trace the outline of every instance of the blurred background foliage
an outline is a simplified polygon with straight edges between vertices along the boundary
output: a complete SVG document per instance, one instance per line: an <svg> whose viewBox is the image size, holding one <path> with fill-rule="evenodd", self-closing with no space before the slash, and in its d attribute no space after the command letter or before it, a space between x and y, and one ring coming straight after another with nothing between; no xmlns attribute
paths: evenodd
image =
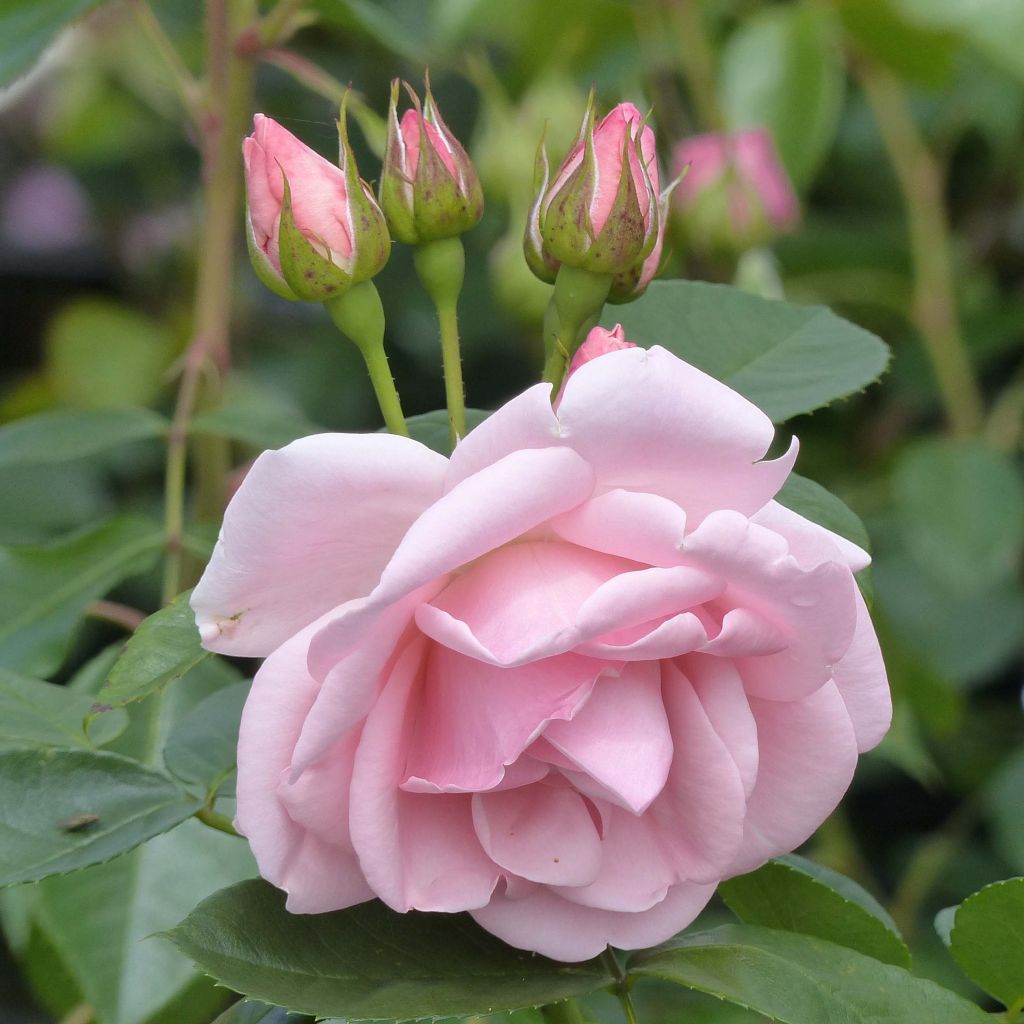
<svg viewBox="0 0 1024 1024"><path fill-rule="evenodd" d="M329 157L337 147L334 120L343 82L356 89L354 140L364 178L376 179L390 78L398 74L418 84L427 65L442 112L475 158L488 200L483 223L470 234L461 324L469 405L490 409L538 377L542 315L551 289L532 278L520 254L536 145L543 129L555 160L574 137L591 83L604 107L625 98L652 112L665 168L675 142L695 133L762 125L770 130L802 202L801 226L766 249L711 254L677 221L666 275L730 280L798 302L824 303L883 337L894 350L890 372L869 392L785 425L802 440L799 471L831 488L865 519L874 544L874 609L894 690L896 713L891 736L863 761L854 791L809 846L812 857L856 877L888 906L915 951L915 971L977 997L932 929L933 914L993 880L1024 872L1024 739L1021 726L1024 512L1024 5L1016 0L529 0L312 0L270 51L257 53L254 105ZM168 413L189 339L202 218L199 141L136 3L0 1L0 226L1 420L52 410L146 406ZM0 1020L86 1022L80 1007L90 1003L100 1024L209 1021L224 998L166 944L136 940L176 921L203 895L250 868L231 841L192 823L115 862L6 894L2 908L11 970L1 970ZM316 307L279 300L256 282L237 233L231 291L232 372L225 405L236 424L233 464L313 429L376 430L379 416L358 357ZM73 461L23 467L0 460L0 558L12 617L27 599L10 593L20 557L123 512L161 516L164 450L152 439ZM398 246L377 282L388 314L388 350L408 415L444 405L434 319L406 249ZM90 692L104 675L119 629L96 614L37 671ZM202 72L202 12L199 0L153 0L152 9L194 75ZM669 1004L654 987L640 998L642 1020L742 1021L754 1016L674 989ZM117 584L113 599L148 611L159 605L159 574L149 570ZM175 691L180 716L228 680L197 676ZM154 738L135 722L119 743L143 759ZM61 564L41 587L60 589ZM11 640L0 623L0 665Z"/></svg>

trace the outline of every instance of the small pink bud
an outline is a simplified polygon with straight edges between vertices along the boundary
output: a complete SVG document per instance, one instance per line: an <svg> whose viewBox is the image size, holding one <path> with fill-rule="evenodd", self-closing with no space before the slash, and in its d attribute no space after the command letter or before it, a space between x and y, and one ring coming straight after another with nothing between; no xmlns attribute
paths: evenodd
<svg viewBox="0 0 1024 1024"><path fill-rule="evenodd" d="M379 198L393 236L403 243L417 245L464 233L476 225L483 213L483 195L477 175L469 156L442 118L428 83L423 107L413 89L405 85L415 106L397 118L399 82L396 78L392 84L386 147L379 188Z"/></svg>
<svg viewBox="0 0 1024 1024"><path fill-rule="evenodd" d="M320 301L342 293L351 285L373 277L387 261L390 245L383 216L366 184L359 179L347 139L343 109L339 129L341 144L340 167L326 160L272 119L256 113L253 132L243 143L247 196L247 227L253 266L265 284L286 297Z"/></svg>
<svg viewBox="0 0 1024 1024"><path fill-rule="evenodd" d="M620 323L610 330L597 326L591 329L582 345L578 348L572 359L555 404L556 409L560 402L569 378L585 364L611 352L637 347L634 343L625 340L624 331Z"/></svg>
<svg viewBox="0 0 1024 1024"><path fill-rule="evenodd" d="M579 136L550 183L534 201L528 243L535 251L538 236L544 249L531 266L540 267L561 263L596 273L621 275L646 262L662 237L654 134L635 105L620 103L595 128L592 96Z"/></svg>
<svg viewBox="0 0 1024 1024"><path fill-rule="evenodd" d="M708 134L695 136L678 143L673 155L674 169L679 172L688 167L688 171L674 194L674 206L690 240L698 248L736 252L756 247L795 227L800 217L799 203L768 130L756 127L730 135Z"/></svg>

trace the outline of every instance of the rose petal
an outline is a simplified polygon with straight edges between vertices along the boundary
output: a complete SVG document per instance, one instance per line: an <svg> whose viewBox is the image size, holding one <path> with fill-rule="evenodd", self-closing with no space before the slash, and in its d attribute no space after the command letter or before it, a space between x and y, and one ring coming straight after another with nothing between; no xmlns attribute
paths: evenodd
<svg viewBox="0 0 1024 1024"><path fill-rule="evenodd" d="M610 806L607 811L602 843L601 866L597 877L591 884L581 887L554 887L553 891L570 902L605 910L635 913L645 911L663 901L676 878L671 858L665 851L657 829L647 817L639 817L618 807Z"/></svg>
<svg viewBox="0 0 1024 1024"><path fill-rule="evenodd" d="M391 435L322 434L300 439L278 451L265 452L256 461L226 511L220 538L210 563L190 600L206 647L217 652L239 656L264 656L329 609L372 591L398 543L414 521L439 497L447 460L418 443Z"/></svg>
<svg viewBox="0 0 1024 1024"><path fill-rule="evenodd" d="M315 675L321 676L360 639L381 608L518 537L547 520L589 498L593 485L593 471L578 455L567 449L516 451L465 480L435 502L407 531L372 594L358 607L353 607L323 628L310 647L310 667Z"/></svg>
<svg viewBox="0 0 1024 1024"><path fill-rule="evenodd" d="M489 790L500 784L507 769L551 720L571 718L586 701L605 664L569 653L514 669L498 668L475 661L435 644L427 657L424 690L417 715L416 730L410 743L403 789L425 792L473 792Z"/></svg>
<svg viewBox="0 0 1024 1024"><path fill-rule="evenodd" d="M683 879L702 883L717 881L733 859L742 841L746 801L743 784L737 765L725 744L715 730L692 684L674 662L662 662L662 692L672 736L674 755L665 789L648 810L673 854L675 864Z"/></svg>
<svg viewBox="0 0 1024 1024"><path fill-rule="evenodd" d="M243 712L239 736L236 826L248 839L262 876L288 893L288 909L297 913L315 913L344 908L374 897L360 869L347 832L347 811L351 764L351 737L342 734L326 752L317 779L331 784L316 788L321 824L311 831L311 817L301 797L283 799L280 783L289 766L294 744L319 686L306 670L305 649L317 626L315 622L275 651L258 671Z"/></svg>
<svg viewBox="0 0 1024 1024"><path fill-rule="evenodd" d="M864 600L858 589L856 594L857 622L853 639L847 651L834 667L833 678L851 718L860 752L870 750L879 743L891 724L892 714L891 696L884 664L878 641Z"/></svg>
<svg viewBox="0 0 1024 1024"><path fill-rule="evenodd" d="M808 695L831 678L833 666L850 646L856 621L855 583L847 566L830 560L805 570L790 552L786 539L730 510L712 513L687 539L683 551L689 563L728 579L728 587L718 604L746 608L781 632L786 647L777 653L735 659L751 695L786 700ZM746 630L748 640L758 637L760 629Z"/></svg>
<svg viewBox="0 0 1024 1024"><path fill-rule="evenodd" d="M671 886L665 899L649 910L637 913L620 913L592 908L569 902L547 888L541 887L516 899L497 893L486 906L470 912L472 917L485 929L516 948L531 950L560 961L577 962L597 956L609 945L627 949L646 948L668 939L694 920L713 895L716 886L681 883Z"/></svg>
<svg viewBox="0 0 1024 1024"><path fill-rule="evenodd" d="M552 721L544 731L544 738L581 770L618 797L618 802L635 814L642 814L664 787L673 755L672 739L661 695L661 677L659 665L653 661L627 664L620 676L599 679L587 703L568 721Z"/></svg>
<svg viewBox="0 0 1024 1024"><path fill-rule="evenodd" d="M826 561L843 561L854 573L870 565L871 557L867 552L847 539L811 521L773 500L751 517L752 521L773 530L786 538L791 552L806 569Z"/></svg>
<svg viewBox="0 0 1024 1024"><path fill-rule="evenodd" d="M772 462L761 462L775 434L770 419L740 395L656 345L649 350L631 349L608 354L581 367L568 381L557 415L567 443L594 467L600 489L621 488L656 493L672 500L684 510L692 527L714 510L733 509L748 516L760 508L778 491L791 469L796 455L796 441L786 455Z"/></svg>
<svg viewBox="0 0 1024 1024"><path fill-rule="evenodd" d="M587 885L597 878L601 860L601 841L584 799L570 788L553 787L542 782L532 786L490 793L478 793L472 797L474 822L480 843L487 854L497 864L518 876L537 882L558 885Z"/></svg>
<svg viewBox="0 0 1024 1024"><path fill-rule="evenodd" d="M778 854L793 850L806 840L835 808L851 782L857 759L857 747L851 720L837 687L830 682L809 696L791 702L749 698L757 726L760 763L757 782L749 799L742 846L728 870L728 875L747 873Z"/></svg>
<svg viewBox="0 0 1024 1024"><path fill-rule="evenodd" d="M400 791L421 683L426 641L420 637L409 644L396 662L388 682L366 720L354 762L350 811L351 836L363 872L375 894L400 913L412 909L458 911L486 905L500 874L484 854L473 832L469 798L459 795L427 796Z"/></svg>

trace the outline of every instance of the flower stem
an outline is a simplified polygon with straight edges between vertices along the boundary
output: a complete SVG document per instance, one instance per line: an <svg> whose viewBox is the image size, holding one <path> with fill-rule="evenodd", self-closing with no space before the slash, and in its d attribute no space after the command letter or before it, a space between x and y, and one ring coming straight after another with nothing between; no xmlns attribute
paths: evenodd
<svg viewBox="0 0 1024 1024"><path fill-rule="evenodd" d="M394 434L409 436L399 398L384 347L385 317L379 294L371 281L364 281L340 296L324 303L325 308L340 331L353 341L362 354L387 429Z"/></svg>
<svg viewBox="0 0 1024 1024"><path fill-rule="evenodd" d="M981 393L959 327L951 240L944 200L941 168L934 156L930 153L915 123L902 86L895 74L865 58L855 62L859 78L876 120L901 187L907 215L914 272L914 293L911 316L925 344L949 424L955 435L970 435L980 430L983 408Z"/></svg>
<svg viewBox="0 0 1024 1024"><path fill-rule="evenodd" d="M450 441L452 448L466 432L465 403L457 319L457 302L463 286L465 267L464 247L458 235L417 245L414 254L414 263L421 282L434 303L439 323Z"/></svg>
<svg viewBox="0 0 1024 1024"><path fill-rule="evenodd" d="M584 327L589 329L599 317L613 280L612 275L598 274L563 265L558 270L554 291L545 318L545 346L547 355L542 379L552 384L552 401L557 397L569 362L576 349Z"/></svg>
<svg viewBox="0 0 1024 1024"><path fill-rule="evenodd" d="M704 5L694 0L664 0L668 9L677 51L680 57L680 67L700 126L703 130L719 132L726 128L725 118L718 96L716 82L715 56L707 36L704 18Z"/></svg>
<svg viewBox="0 0 1024 1024"><path fill-rule="evenodd" d="M603 963L608 967L610 972L616 979L613 989L614 993L621 1003L625 1015L629 1024L639 1024L634 1005L631 998L629 982L620 965L614 952L610 947L606 947L600 958Z"/></svg>

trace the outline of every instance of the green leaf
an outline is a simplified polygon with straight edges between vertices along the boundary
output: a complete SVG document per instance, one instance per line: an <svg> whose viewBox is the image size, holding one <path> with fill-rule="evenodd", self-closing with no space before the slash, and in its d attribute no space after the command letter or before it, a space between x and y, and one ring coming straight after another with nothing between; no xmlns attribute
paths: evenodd
<svg viewBox="0 0 1024 1024"><path fill-rule="evenodd" d="M565 965L510 948L480 929L468 915L414 913L398 915L376 900L330 914L293 915L284 910L285 895L264 881L249 881L224 890L202 902L167 938L221 983L248 996L317 1016L339 1016L350 1020L484 1014L546 1003L593 992L613 980L599 961Z"/></svg>
<svg viewBox="0 0 1024 1024"><path fill-rule="evenodd" d="M166 419L149 410L140 408L125 408L82 411L54 411L15 421L0 429L0 467L34 465L65 461L91 455L128 442L163 436L167 427Z"/></svg>
<svg viewBox="0 0 1024 1024"><path fill-rule="evenodd" d="M97 4L97 0L6 0L0 11L0 85L6 84L27 71L50 44L59 32L81 15Z"/></svg>
<svg viewBox="0 0 1024 1024"><path fill-rule="evenodd" d="M201 785L204 792L230 796L234 793L234 775L241 712L251 685L248 680L217 690L180 719L169 735L163 754L166 767L176 777L185 783Z"/></svg>
<svg viewBox="0 0 1024 1024"><path fill-rule="evenodd" d="M118 517L60 540L42 545L0 547L0 665L32 675L50 676L59 668L77 624L90 603L101 597L121 581L147 570L155 561L164 538L160 527L149 521L132 517Z"/></svg>
<svg viewBox="0 0 1024 1024"><path fill-rule="evenodd" d="M46 369L48 382L58 400L65 404L84 409L148 405L156 398L164 386L167 369L176 354L171 333L165 325L130 308L107 300L81 299L64 306L49 324L46 340Z"/></svg>
<svg viewBox="0 0 1024 1024"><path fill-rule="evenodd" d="M199 901L219 888L256 873L246 842L208 829L196 821L188 821L118 859L69 875L49 878L40 883L33 917L81 988L83 999L94 1007L101 1024L140 1024L159 1015L164 1024L207 1021L225 1004L227 993L215 989L208 979L197 976L192 964L167 944L153 939L153 934L173 925Z"/></svg>
<svg viewBox="0 0 1024 1024"><path fill-rule="evenodd" d="M621 321L627 339L645 347L660 345L744 395L777 422L817 409L858 391L877 379L888 365L889 348L874 335L838 317L823 306L802 306L761 298L724 285L675 280L653 282L641 300L606 312L601 322L609 328Z"/></svg>
<svg viewBox="0 0 1024 1024"><path fill-rule="evenodd" d="M797 186L808 185L831 147L837 129L845 79L843 57L834 20L822 13L792 3L755 14L730 35L721 57L720 90L730 129L766 126L774 137L781 158Z"/></svg>
<svg viewBox="0 0 1024 1024"><path fill-rule="evenodd" d="M190 590L178 595L171 604L148 617L136 630L126 644L123 652L113 666L108 679L97 695L97 705L118 707L151 695L192 669L211 655L201 645L194 615L188 603L191 594Z"/></svg>
<svg viewBox="0 0 1024 1024"><path fill-rule="evenodd" d="M169 778L138 763L113 753L70 750L0 750L0 886L32 881L106 861L173 827L193 814L202 803L188 796Z"/></svg>
<svg viewBox="0 0 1024 1024"><path fill-rule="evenodd" d="M1013 576L1024 548L1024 484L1012 460L976 440L933 439L915 444L904 452L894 468L893 485L896 509L902 523L904 542L917 560L935 579L962 596Z"/></svg>
<svg viewBox="0 0 1024 1024"><path fill-rule="evenodd" d="M25 677L0 668L0 747L19 746L70 747L88 748L109 742L124 730L128 721L126 713L122 711L101 716L92 723L87 734L83 724L93 702L88 696L74 692L68 688Z"/></svg>
<svg viewBox="0 0 1024 1024"><path fill-rule="evenodd" d="M1024 876L995 883L984 888L964 901L956 911L949 944L952 954L966 974L982 988L1008 1007L1024 1001Z"/></svg>
<svg viewBox="0 0 1024 1024"><path fill-rule="evenodd" d="M402 4L394 12L368 0L316 0L314 8L326 22L341 29L347 38L358 36L371 40L387 52L401 56L418 64L429 63L429 57L422 33L408 27L400 18Z"/></svg>
<svg viewBox="0 0 1024 1024"><path fill-rule="evenodd" d="M440 409L406 418L411 437L435 451L447 456L452 452L449 440L448 415L447 410ZM466 412L467 433L481 423L490 415L489 411L468 408Z"/></svg>
<svg viewBox="0 0 1024 1024"><path fill-rule="evenodd" d="M932 1024L986 1024L990 1018L981 1009L945 988L847 948L813 937L747 925L728 925L713 930L680 936L661 946L632 955L627 968L630 976L662 978L762 1013L780 1024L906 1024L911 1021Z"/></svg>
<svg viewBox="0 0 1024 1024"><path fill-rule="evenodd" d="M728 880L719 886L718 894L743 922L818 937L847 947L886 963L909 968L910 954L891 917L872 897L852 880L795 855L790 855L771 861L755 872Z"/></svg>
<svg viewBox="0 0 1024 1024"><path fill-rule="evenodd" d="M1024 790L1024 746L1009 757L985 787L984 800L993 843L999 853L1015 872L1024 873L1024 817L1021 813L1021 794Z"/></svg>

